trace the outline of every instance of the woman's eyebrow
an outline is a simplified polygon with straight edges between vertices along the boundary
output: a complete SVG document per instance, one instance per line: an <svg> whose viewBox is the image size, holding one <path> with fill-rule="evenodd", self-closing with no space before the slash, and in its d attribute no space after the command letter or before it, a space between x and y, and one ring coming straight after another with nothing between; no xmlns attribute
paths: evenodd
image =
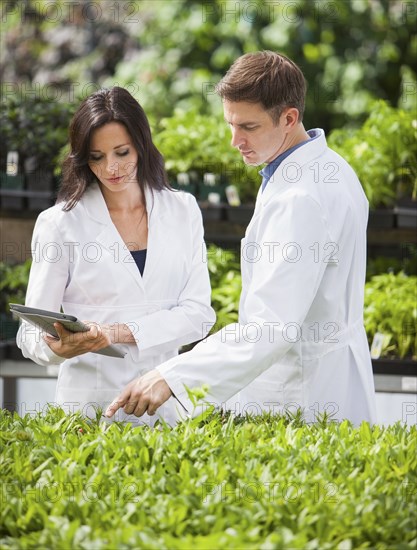
<svg viewBox="0 0 417 550"><path fill-rule="evenodd" d="M114 147L113 149L117 149L122 147L130 145L130 143L125 143L127 144L122 144ZM90 152L101 152L100 150L94 149L90 149Z"/></svg>

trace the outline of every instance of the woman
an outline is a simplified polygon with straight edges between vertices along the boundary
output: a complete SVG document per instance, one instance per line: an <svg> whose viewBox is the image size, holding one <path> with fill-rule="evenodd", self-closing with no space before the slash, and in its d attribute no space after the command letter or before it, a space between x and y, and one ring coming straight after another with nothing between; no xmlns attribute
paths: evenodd
<svg viewBox="0 0 417 550"><path fill-rule="evenodd" d="M116 87L109 90L100 90L84 100L73 118L70 128L70 152L64 163L62 184L56 205L41 213L35 225L32 243L33 259L25 305L43 309L64 312L92 323L89 333L72 334L56 323L59 339L43 334L26 323L22 323L17 339L24 356L42 365L60 364L55 401L69 411L82 410L85 415L95 415L94 408L107 406L129 381L177 354L180 346L203 339L214 322L215 316L210 304L210 286L205 254L201 214L193 195L172 191L168 184L162 156L153 144L149 124L143 109L124 88ZM123 344L128 352L123 359L92 353L111 344ZM182 407L173 397L160 415L168 422L174 423ZM124 421L127 417L123 413L115 419ZM148 416L144 423L152 423Z"/></svg>

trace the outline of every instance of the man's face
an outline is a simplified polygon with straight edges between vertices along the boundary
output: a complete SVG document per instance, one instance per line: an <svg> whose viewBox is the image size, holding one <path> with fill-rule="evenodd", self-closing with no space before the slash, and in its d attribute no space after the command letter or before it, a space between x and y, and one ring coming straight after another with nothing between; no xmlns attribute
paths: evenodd
<svg viewBox="0 0 417 550"><path fill-rule="evenodd" d="M277 124L274 123L269 113L258 103L252 103L241 101L235 102L224 100L223 104L224 112L224 118L231 128L232 136L231 145L239 150L242 155L245 164L258 166L259 165L270 162L280 154L286 150L285 143L287 134L284 130L283 120L285 120L285 116L283 112Z"/></svg>

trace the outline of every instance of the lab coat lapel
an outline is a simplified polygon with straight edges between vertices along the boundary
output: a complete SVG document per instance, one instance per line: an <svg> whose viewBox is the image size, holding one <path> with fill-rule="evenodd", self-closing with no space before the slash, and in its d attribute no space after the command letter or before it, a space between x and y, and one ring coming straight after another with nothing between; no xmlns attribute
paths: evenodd
<svg viewBox="0 0 417 550"><path fill-rule="evenodd" d="M320 129L320 136L317 138L297 149L284 160L278 167L272 175L267 184L264 191L260 196L262 204L265 205L272 196L277 193L281 193L293 184L299 181L303 176L303 171L309 170L308 165L326 152L327 145L324 131Z"/></svg>
<svg viewBox="0 0 417 550"><path fill-rule="evenodd" d="M247 227L246 226L245 237L243 240L244 243L251 231L254 227L260 214L262 207L262 201L261 199L262 195L262 191L261 186L258 190L258 192L257 197L255 203L255 207L253 215Z"/></svg>
<svg viewBox="0 0 417 550"><path fill-rule="evenodd" d="M161 257L165 258L165 251L173 230L172 224L173 220L166 202L163 198L166 191L151 191L148 187L145 191L146 205L148 217L148 238L146 262L144 271L143 278L145 284L152 284L152 280L157 280L161 278Z"/></svg>
<svg viewBox="0 0 417 550"><path fill-rule="evenodd" d="M83 198L83 203L86 211L89 216L100 224L96 237L96 241L105 249L109 251L113 259L114 265L114 269L120 270L120 276L127 273L139 287L144 291L144 286L143 281L136 264L112 221L101 191L98 184L94 184L86 193Z"/></svg>
<svg viewBox="0 0 417 550"><path fill-rule="evenodd" d="M146 259L143 275L143 281L145 285L147 280L152 280L152 272L161 247L163 243L163 240L158 238L158 232L159 224L157 223L159 219L159 209L158 192L151 193L153 192L147 187L145 190L145 195L148 223L148 235Z"/></svg>

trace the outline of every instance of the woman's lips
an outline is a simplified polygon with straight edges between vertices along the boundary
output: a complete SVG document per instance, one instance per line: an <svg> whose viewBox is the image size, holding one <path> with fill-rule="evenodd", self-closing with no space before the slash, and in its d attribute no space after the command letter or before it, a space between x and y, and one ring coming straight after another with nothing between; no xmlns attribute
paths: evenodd
<svg viewBox="0 0 417 550"><path fill-rule="evenodd" d="M108 181L111 183L116 183L120 182L123 178L123 176L119 176L121 177L109 178L107 178L107 182Z"/></svg>

